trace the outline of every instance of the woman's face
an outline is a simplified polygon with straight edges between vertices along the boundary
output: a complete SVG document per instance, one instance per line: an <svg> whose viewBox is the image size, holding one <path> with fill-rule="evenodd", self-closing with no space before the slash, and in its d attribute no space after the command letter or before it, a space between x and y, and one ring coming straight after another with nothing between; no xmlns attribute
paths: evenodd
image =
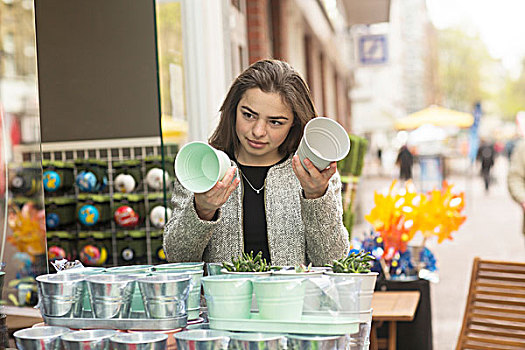
<svg viewBox="0 0 525 350"><path fill-rule="evenodd" d="M279 153L278 148L285 140L293 124L293 113L290 107L282 101L281 95L274 93L266 93L257 88L253 88L246 91L238 104L236 112L236 133L240 143L240 147L237 158L243 165L258 165L260 166L276 164L282 157Z"/></svg>

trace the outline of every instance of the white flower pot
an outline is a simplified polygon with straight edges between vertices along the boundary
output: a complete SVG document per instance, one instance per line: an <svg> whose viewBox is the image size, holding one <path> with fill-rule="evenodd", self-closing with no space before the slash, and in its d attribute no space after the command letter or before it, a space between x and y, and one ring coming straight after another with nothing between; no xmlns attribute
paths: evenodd
<svg viewBox="0 0 525 350"><path fill-rule="evenodd" d="M365 274L359 273L336 273L329 271L324 274L334 277L336 280L336 285L339 285L340 287L339 291L340 295L345 295L345 288L344 290L345 281L354 281L360 285L359 294L359 311L365 311L370 310L372 301L373 293L375 286L376 281L378 274L377 272L370 272ZM351 311L349 310L343 310L346 311Z"/></svg>

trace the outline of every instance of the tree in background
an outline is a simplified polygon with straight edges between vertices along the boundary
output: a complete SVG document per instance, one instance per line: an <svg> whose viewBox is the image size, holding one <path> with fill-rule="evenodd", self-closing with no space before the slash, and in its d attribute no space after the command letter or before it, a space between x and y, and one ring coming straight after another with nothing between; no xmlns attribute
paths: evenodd
<svg viewBox="0 0 525 350"><path fill-rule="evenodd" d="M495 60L491 58L485 45L478 36L470 36L460 29L446 29L438 31L438 69L437 86L438 103L452 109L464 111L470 111L473 104L477 101L482 101L491 98L491 94L486 87L484 71L487 67L493 66Z"/></svg>
<svg viewBox="0 0 525 350"><path fill-rule="evenodd" d="M518 111L525 111L525 58L522 62L521 74L517 78L513 78L509 75L507 75L504 88L500 93L498 97L498 104L503 118L510 120L514 120Z"/></svg>

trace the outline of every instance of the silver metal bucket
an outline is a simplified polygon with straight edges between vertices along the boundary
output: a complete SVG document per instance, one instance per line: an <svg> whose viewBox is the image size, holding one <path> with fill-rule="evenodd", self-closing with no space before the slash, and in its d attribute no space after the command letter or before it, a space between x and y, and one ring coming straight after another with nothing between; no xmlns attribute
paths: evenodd
<svg viewBox="0 0 525 350"><path fill-rule="evenodd" d="M115 335L110 338L111 348L113 350L166 350L168 336L167 334L142 332L140 333L119 333Z"/></svg>
<svg viewBox="0 0 525 350"><path fill-rule="evenodd" d="M98 318L108 319L115 318L128 318L130 313L132 294L136 282L132 277L123 275L94 275L86 278L92 307L93 317Z"/></svg>
<svg viewBox="0 0 525 350"><path fill-rule="evenodd" d="M346 336L342 335L343 336L311 335L296 335L290 334L287 335L288 341L288 350L334 350L345 349L347 341Z"/></svg>
<svg viewBox="0 0 525 350"><path fill-rule="evenodd" d="M65 334L71 332L70 328L49 326L42 327L28 328L14 332L13 336L15 339L18 350L61 350L61 342L60 337Z"/></svg>
<svg viewBox="0 0 525 350"><path fill-rule="evenodd" d="M232 333L230 336L230 343L228 349L233 350L277 350L286 349L286 339L283 334L261 333Z"/></svg>
<svg viewBox="0 0 525 350"><path fill-rule="evenodd" d="M40 299L43 305L43 311L46 316L59 317L81 317L82 309L82 297L85 290L85 283L84 285L85 276L78 274L48 274L36 276Z"/></svg>
<svg viewBox="0 0 525 350"><path fill-rule="evenodd" d="M190 276L182 274L159 274L138 278L137 281L143 299L146 317L151 318L169 318L178 316L182 316L186 314L186 302L190 288Z"/></svg>
<svg viewBox="0 0 525 350"><path fill-rule="evenodd" d="M186 306L187 310L192 310L192 316L188 311L188 319L191 320L195 319L199 317L200 304L201 290L201 280L203 276L204 270L183 270L178 268L171 270L168 268L160 271L154 271L153 274L158 275L166 274L175 275L187 275L191 278L189 295L187 301Z"/></svg>
<svg viewBox="0 0 525 350"><path fill-rule="evenodd" d="M225 332L212 330L190 330L188 331L180 332L173 335L176 340L178 350L223 350L228 349L229 337L229 332Z"/></svg>
<svg viewBox="0 0 525 350"><path fill-rule="evenodd" d="M105 350L109 350L109 338L117 333L115 330L109 330L99 329L97 330L88 330L76 331L65 334L61 338L62 343L65 350L81 350L90 349Z"/></svg>

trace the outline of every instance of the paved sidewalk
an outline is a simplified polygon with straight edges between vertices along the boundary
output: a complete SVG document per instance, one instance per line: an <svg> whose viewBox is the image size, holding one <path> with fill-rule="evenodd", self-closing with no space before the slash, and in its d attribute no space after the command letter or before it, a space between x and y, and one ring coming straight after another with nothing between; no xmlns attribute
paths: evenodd
<svg viewBox="0 0 525 350"><path fill-rule="evenodd" d="M473 259L477 256L487 259L517 261L525 261L525 241L521 232L522 222L522 212L516 203L512 201L507 191L506 184L507 160L499 157L493 170L495 181L491 186L489 193L485 193L482 181L478 174L451 177L448 181L466 193L466 210L467 220L458 231L453 234L454 241L446 241L439 245L432 243L428 246L436 255L440 272L440 282L431 286L434 350L449 350L455 348L463 317ZM368 214L373 206L373 192L390 186L391 178L364 177L360 185L358 196L361 202L361 215ZM357 223L354 230L355 235L368 229L367 222Z"/></svg>

